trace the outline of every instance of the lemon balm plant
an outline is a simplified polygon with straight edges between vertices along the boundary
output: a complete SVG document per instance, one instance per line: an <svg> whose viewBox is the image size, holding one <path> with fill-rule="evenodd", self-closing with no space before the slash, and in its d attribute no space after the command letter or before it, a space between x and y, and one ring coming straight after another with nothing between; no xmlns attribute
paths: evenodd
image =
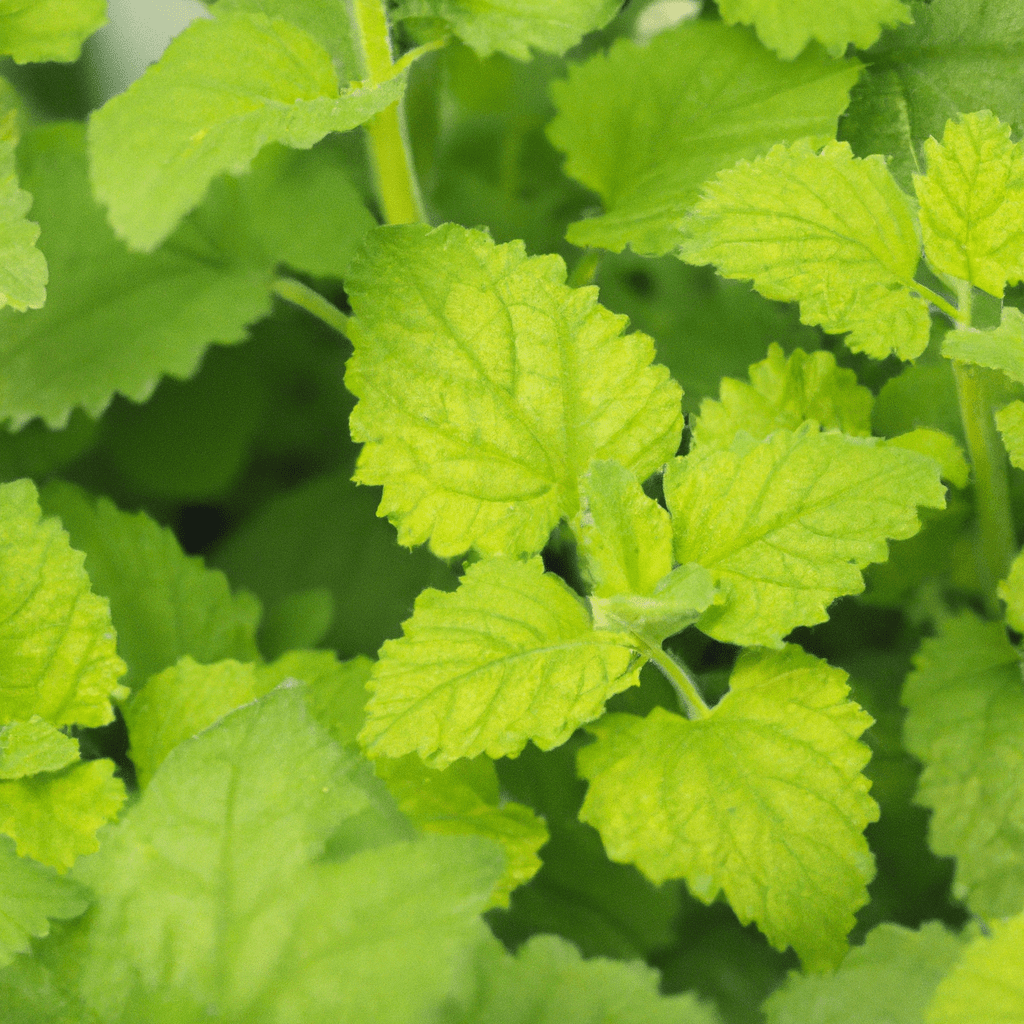
<svg viewBox="0 0 1024 1024"><path fill-rule="evenodd" d="M1024 449L1024 106L1024 14L1012 0L722 0L714 7L664 1L216 0L135 83L80 122L52 117L24 64L73 61L104 18L103 0L0 0L0 46L19 89L0 80L0 472L0 1018L14 1022L460 1022L956 1022L1024 1020L1024 562L1017 545Z"/></svg>

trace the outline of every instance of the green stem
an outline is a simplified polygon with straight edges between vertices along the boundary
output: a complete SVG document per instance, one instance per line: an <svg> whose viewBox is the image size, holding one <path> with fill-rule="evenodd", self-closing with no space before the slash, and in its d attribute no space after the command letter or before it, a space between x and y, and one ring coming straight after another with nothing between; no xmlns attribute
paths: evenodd
<svg viewBox="0 0 1024 1024"><path fill-rule="evenodd" d="M570 287L579 287L593 284L602 256L601 250L595 249L587 249L580 257L569 274L567 282Z"/></svg>
<svg viewBox="0 0 1024 1024"><path fill-rule="evenodd" d="M1000 613L995 591L996 583L1005 577L1016 550L1016 543L1009 494L1007 456L995 425L994 413L983 372L975 366L953 360L953 370L962 422L973 472L980 545L980 570L990 613ZM962 321L970 327L972 316L971 286L965 282L958 286L958 299Z"/></svg>
<svg viewBox="0 0 1024 1024"><path fill-rule="evenodd" d="M387 223L393 224L425 222L426 218L418 183L414 169L401 100L372 117L365 126L369 144L369 154L382 212ZM365 79L376 81L388 78L393 62L385 0L348 0L349 17L355 44L363 63L362 72Z"/></svg>
<svg viewBox="0 0 1024 1024"><path fill-rule="evenodd" d="M908 286L919 293L921 297L938 308L954 321L968 327L970 325L968 309L968 319L964 319L963 308L959 309L933 290L913 280Z"/></svg>
<svg viewBox="0 0 1024 1024"><path fill-rule="evenodd" d="M684 665L659 644L652 643L640 634L634 632L631 637L641 652L656 665L675 690L681 706L689 719L704 718L710 714L710 709L704 701L696 685Z"/></svg>
<svg viewBox="0 0 1024 1024"><path fill-rule="evenodd" d="M344 336L347 336L349 318L320 294L299 281L291 278L277 278L273 285L273 291L280 297L302 308Z"/></svg>

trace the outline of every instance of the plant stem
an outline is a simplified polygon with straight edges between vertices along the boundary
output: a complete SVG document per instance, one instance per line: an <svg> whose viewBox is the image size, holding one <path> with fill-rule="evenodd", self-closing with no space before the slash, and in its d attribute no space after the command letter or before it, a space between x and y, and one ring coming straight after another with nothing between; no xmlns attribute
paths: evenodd
<svg viewBox="0 0 1024 1024"><path fill-rule="evenodd" d="M580 287L593 284L601 259L601 252L597 249L588 249L579 258L568 276L567 283L570 287Z"/></svg>
<svg viewBox="0 0 1024 1024"><path fill-rule="evenodd" d="M372 117L365 127L369 143L369 153L382 212L387 223L396 224L427 221L412 161L412 157L404 120L402 102L399 101ZM363 63L363 77L371 81L386 78L393 64L385 0L348 0L349 19L353 29L354 41Z"/></svg>
<svg viewBox="0 0 1024 1024"><path fill-rule="evenodd" d="M277 278L273 285L273 291L280 297L302 308L346 337L349 318L335 306L316 291L297 280L290 278Z"/></svg>
<svg viewBox="0 0 1024 1024"><path fill-rule="evenodd" d="M962 423L973 471L980 544L979 567L985 591L986 604L991 612L998 614L999 608L995 590L997 582L1005 577L1016 550L1016 542L1009 497L1007 456L995 426L994 413L983 374L977 367L953 360L953 368ZM971 286L966 282L958 285L958 300L962 322L971 325Z"/></svg>
<svg viewBox="0 0 1024 1024"><path fill-rule="evenodd" d="M684 665L659 644L651 642L641 634L634 632L631 635L639 650L652 662L656 665L675 690L681 706L689 719L704 718L710 714L710 709L704 701L695 683Z"/></svg>

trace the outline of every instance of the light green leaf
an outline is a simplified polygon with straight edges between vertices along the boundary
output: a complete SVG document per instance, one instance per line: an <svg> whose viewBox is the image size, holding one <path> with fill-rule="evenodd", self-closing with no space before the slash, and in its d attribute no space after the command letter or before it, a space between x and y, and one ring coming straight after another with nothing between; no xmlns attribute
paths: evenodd
<svg viewBox="0 0 1024 1024"><path fill-rule="evenodd" d="M817 0L721 0L720 9L723 20L730 25L738 23L754 26L761 42L787 60L796 57L813 38L821 43L832 56L841 57L850 44L863 50L876 42L883 29L913 22L908 6L898 0L842 0L838 3L827 3Z"/></svg>
<svg viewBox="0 0 1024 1024"><path fill-rule="evenodd" d="M894 353L904 360L918 357L928 345L930 325L927 303L915 291L914 276L920 260L920 244L911 203L897 187L881 157L854 158L847 143L830 143L817 153L809 140L800 140L790 146L776 146L765 156L723 171L710 181L687 221L680 257L692 263L712 263L723 276L750 280L766 298L800 302L802 321L833 333L851 332L845 341L852 350L880 359Z"/></svg>
<svg viewBox="0 0 1024 1024"><path fill-rule="evenodd" d="M354 313L349 329L354 348L345 383L359 399L351 418L352 437L364 444L354 479L385 486L380 508L397 526L399 542L410 547L429 539L432 551L443 557L460 554L472 546L486 554L531 554L541 549L559 518L574 516L579 508L578 478L592 460L616 460L643 479L661 467L678 448L682 424L679 389L662 366L651 366L653 341L639 332L622 336L626 321L597 305L597 288L567 288L565 265L558 256L527 257L521 241L496 246L485 232L448 224L434 230L420 225L382 228L371 234L345 285Z"/></svg>
<svg viewBox="0 0 1024 1024"><path fill-rule="evenodd" d="M99 848L96 832L117 814L127 795L122 781L114 776L115 765L111 760L102 759L76 763L59 772L47 772L26 778L0 782L0 832L15 839L18 853L63 871L71 867L80 855L91 853Z"/></svg>
<svg viewBox="0 0 1024 1024"><path fill-rule="evenodd" d="M371 756L398 757L414 751L439 768L458 758L486 753L493 758L520 753L528 739L544 750L562 744L578 726L600 715L609 696L637 683L640 666L626 636L594 630L584 603L556 576L545 572L539 556L524 563L500 556L470 565L457 591L451 594L429 589L418 597L412 618L405 623L403 638L385 642L370 681L366 723L359 737Z"/></svg>
<svg viewBox="0 0 1024 1024"><path fill-rule="evenodd" d="M963 328L948 331L942 339L941 353L948 358L962 362L1000 370L1017 382L1024 383L1024 313L1012 306L1003 306L1000 326L986 330Z"/></svg>
<svg viewBox="0 0 1024 1024"><path fill-rule="evenodd" d="M492 895L491 906L507 906L512 890L530 880L542 865L537 852L550 838L544 823L528 806L502 799L497 775L492 761L484 757L456 761L441 772L426 766L417 755L411 754L399 759L379 758L375 761L375 771L383 779L402 812L424 833L453 836L476 835L491 839L501 846L507 858L505 873Z"/></svg>
<svg viewBox="0 0 1024 1024"><path fill-rule="evenodd" d="M918 932L886 922L869 932L864 945L853 948L833 975L824 977L791 974L787 984L769 997L764 1007L768 1024L922 1024L924 1013L940 981L961 956L962 942L937 922L928 922Z"/></svg>
<svg viewBox="0 0 1024 1024"><path fill-rule="evenodd" d="M664 479L665 496L672 514L677 562L702 564L726 595L725 604L708 608L697 625L708 634L724 642L777 646L794 627L826 621L828 603L842 595L860 593L864 586L861 572L866 565L887 559L886 540L912 537L920 527L916 506L945 507L939 467L935 460L873 440L804 429L795 433L779 431L760 444L742 446L739 439L730 451L700 450L670 464Z"/></svg>
<svg viewBox="0 0 1024 1024"><path fill-rule="evenodd" d="M1019 915L1009 920L992 922L991 934L975 938L948 976L940 982L934 999L925 1016L926 1024L971 1024L982 1021L986 1024L1017 1024L1024 1019L1024 972L1019 968L1024 959L1024 915Z"/></svg>
<svg viewBox="0 0 1024 1024"><path fill-rule="evenodd" d="M115 652L115 641L108 602L92 592L83 564L84 556L70 546L67 535L55 519L42 520L34 484L27 479L0 486L0 722L30 719L35 714L56 726L71 725L101 726L114 718L111 702L128 694L118 682L126 667Z"/></svg>
<svg viewBox="0 0 1024 1024"><path fill-rule="evenodd" d="M862 833L879 812L868 792L870 782L860 773L871 753L858 739L872 718L848 698L847 675L791 645L778 651L747 651L737 661L727 695L707 716L691 721L656 707L646 719L612 713L588 728L599 740L578 754L579 772L591 783L579 816L597 827L611 859L635 863L654 882L682 876L695 896L709 904L722 890L742 923L753 920L777 949L792 945L809 971L827 969L842 957L855 911L868 900L866 885L874 873L873 859Z"/></svg>
<svg viewBox="0 0 1024 1024"><path fill-rule="evenodd" d="M854 436L869 436L871 432L871 411L874 399L869 389L859 385L853 371L838 367L834 356L825 350L808 354L798 348L787 357L780 345L771 343L766 359L749 367L750 384L725 377L720 384L720 400L706 399L701 403L699 416L692 426L693 436L691 447L729 448L740 430L761 441L778 429L795 430L811 419L824 430L839 430Z"/></svg>
<svg viewBox="0 0 1024 1024"><path fill-rule="evenodd" d="M307 713L300 686L284 687L223 719L214 727L177 747L163 763L141 798L107 835L100 852L76 871L97 896L84 933L76 938L85 952L80 986L86 1003L105 1021L175 1024L192 1019L413 1022L426 1019L450 988L481 931L479 917L502 870L500 850L484 840L432 837L413 841L363 759L334 745ZM369 812L394 820L368 832L364 823ZM348 836L339 849L338 830Z"/></svg>
<svg viewBox="0 0 1024 1024"><path fill-rule="evenodd" d="M83 41L106 22L106 0L0 0L0 54L11 55L17 63L52 61L70 62L78 59Z"/></svg>
<svg viewBox="0 0 1024 1024"><path fill-rule="evenodd" d="M558 114L547 130L553 144L567 155L566 172L602 197L604 215L572 224L566 237L578 246L594 245L618 251L627 245L640 254L659 255L673 251L680 243L683 217L698 197L701 185L719 170L766 152L775 143L805 136L831 139L861 66L856 61L830 60L819 52L808 52L787 64L762 48L749 32L706 20L693 20L665 32L643 45L620 39L608 51L570 69L569 79L551 84Z"/></svg>
<svg viewBox="0 0 1024 1024"><path fill-rule="evenodd" d="M1012 464L1019 469L1024 469L1024 402L1016 399L995 414L995 420Z"/></svg>
<svg viewBox="0 0 1024 1024"><path fill-rule="evenodd" d="M967 485L970 475L970 468L962 447L956 439L944 431L923 427L889 439L889 444L922 454L936 461L940 467L941 477L960 489Z"/></svg>
<svg viewBox="0 0 1024 1024"><path fill-rule="evenodd" d="M842 137L850 141L857 155L882 154L888 157L890 169L903 189L912 192L912 175L924 165L920 147L929 137L940 138L948 121L966 111L989 110L1019 133L1024 129L1024 109L1021 105L1019 83L1024 60L1024 9L1017 0L910 0L913 23L887 32L864 57L866 66L860 82L852 90L850 107L840 126Z"/></svg>
<svg viewBox="0 0 1024 1024"><path fill-rule="evenodd" d="M937 855L957 857L953 894L966 901L974 913L987 918L1021 912L1024 907L1024 701L1019 654L1008 641L1003 624L983 621L968 611L941 624L938 636L923 641L901 697L908 710L904 733L905 747L924 764L915 800L932 809L928 842ZM1012 594L1004 587L1003 594L1015 609L1019 606L1019 569Z"/></svg>
<svg viewBox="0 0 1024 1024"><path fill-rule="evenodd" d="M484 58L497 51L525 61L531 57L531 48L547 53L562 54L580 41L584 35L605 25L619 11L619 0L520 0L513 4L498 0L401 0L396 13L399 18L418 17L444 20L455 34Z"/></svg>
<svg viewBox="0 0 1024 1024"><path fill-rule="evenodd" d="M123 94L111 100L91 118L89 132L92 177L98 199L107 206L113 230L135 248L151 251L170 233L181 217L199 203L213 178L225 172L242 173L265 144L274 141L306 149L330 132L353 129L400 97L406 80L397 64L394 77L378 83L360 83L339 94L338 78L327 50L313 37L286 21L257 14L227 13L222 18L196 20L172 42L161 59Z"/></svg>
<svg viewBox="0 0 1024 1024"><path fill-rule="evenodd" d="M16 954L28 951L30 938L42 938L50 932L49 919L67 920L78 916L87 908L88 902L84 889L69 879L59 878L54 871L17 855L12 842L5 837L0 837L0 969L10 964Z"/></svg>
<svg viewBox="0 0 1024 1024"><path fill-rule="evenodd" d="M37 715L33 715L28 721L16 721L0 727L0 780L16 779L42 772L58 771L80 759L78 742L65 734Z"/></svg>
<svg viewBox="0 0 1024 1024"><path fill-rule="evenodd" d="M98 417L117 391L139 402L150 396L161 375L191 376L208 344L243 341L246 325L269 314L274 259L248 238L235 219L194 218L162 249L148 258L130 253L115 239L92 195L88 184L83 128L73 123L46 125L25 138L19 150L23 181L35 196L33 215L43 228L42 245L51 271L46 307L22 315L0 310L0 419L10 419L17 429L37 415L53 427L62 427L77 406Z"/></svg>
<svg viewBox="0 0 1024 1024"><path fill-rule="evenodd" d="M186 655L175 665L153 676L139 689L135 691L123 709L131 743L129 754L135 766L140 788L145 788L158 767L175 746L208 727L226 714L257 698L257 678L255 665L228 660L202 666Z"/></svg>
<svg viewBox="0 0 1024 1024"><path fill-rule="evenodd" d="M923 143L928 173L914 176L914 186L920 205L919 216L927 261L935 272L956 277L1000 298L1008 281L1016 284L1024 273L1024 149L1010 141L1010 128L989 111L962 114L959 121L947 121L941 144L931 137Z"/></svg>
<svg viewBox="0 0 1024 1024"><path fill-rule="evenodd" d="M118 649L128 663L127 685L140 686L149 676L175 664L185 654L204 664L227 658L249 661L258 658L254 637L259 617L259 604L247 593L232 594L224 573L205 568L201 558L185 555L173 533L142 513L124 513L105 498L94 499L71 485L55 483L46 487L41 498L48 513L60 516L75 545L86 554L86 567L96 591L110 600L110 615L117 632Z"/></svg>
<svg viewBox="0 0 1024 1024"><path fill-rule="evenodd" d="M36 957L17 957L8 968L0 970L0 1001L16 1024L100 1024L66 989L64 985L57 984L52 973Z"/></svg>
<svg viewBox="0 0 1024 1024"><path fill-rule="evenodd" d="M624 962L602 958L584 959L573 944L556 935L536 935L520 946L513 957L494 938L480 945L476 958L476 976L473 990L442 1016L443 1024L590 1024L717 1024L721 1021L713 1006L688 993L662 997L658 990L658 972L641 962Z"/></svg>
<svg viewBox="0 0 1024 1024"><path fill-rule="evenodd" d="M1015 631L1024 633L1024 550L1016 556L1011 566L1007 579L997 584L998 596L1007 604L1006 615L1007 622Z"/></svg>
<svg viewBox="0 0 1024 1024"><path fill-rule="evenodd" d="M15 150L18 139L15 97L4 79L0 79L0 309L8 305L19 311L41 307L45 302L48 272L45 256L34 246L40 232L39 226L25 217L32 204L32 197L19 187L15 161Z"/></svg>

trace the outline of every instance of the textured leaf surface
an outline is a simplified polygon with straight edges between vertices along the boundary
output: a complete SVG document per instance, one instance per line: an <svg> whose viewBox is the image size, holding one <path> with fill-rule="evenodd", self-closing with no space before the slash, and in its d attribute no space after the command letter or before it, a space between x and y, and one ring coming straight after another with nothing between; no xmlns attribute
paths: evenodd
<svg viewBox="0 0 1024 1024"><path fill-rule="evenodd" d="M937 985L959 958L963 949L962 942L937 922L930 922L917 931L886 923L870 931L864 944L851 950L834 974L827 976L791 976L787 984L769 998L765 1006L767 1024L921 1024Z"/></svg>
<svg viewBox="0 0 1024 1024"><path fill-rule="evenodd" d="M128 89L92 116L89 129L92 176L98 199L106 205L115 232L137 249L153 250L171 231L183 215L199 203L213 178L224 172L242 173L265 144L274 141L306 149L330 132L353 129L399 98L404 88L404 73L380 83L360 84L339 94L339 83L329 52L311 35L283 20L256 14L226 13L222 18L196 20L172 42L162 58Z"/></svg>
<svg viewBox="0 0 1024 1024"><path fill-rule="evenodd" d="M71 919L82 913L89 904L85 891L78 885L67 879L59 878L53 870L18 856L11 841L5 837L0 837L0 968L7 966L16 954L28 951L30 938L39 938L49 934L49 919Z"/></svg>
<svg viewBox="0 0 1024 1024"><path fill-rule="evenodd" d="M870 439L804 430L795 433L779 431L760 444L721 451L695 452L670 464L663 484L673 520L676 561L703 565L726 594L726 603L710 607L699 622L700 628L717 639L730 643L775 646L794 628L827 620L826 606L838 596L863 590L862 568L887 558L886 540L910 538L919 528L916 506L944 508L944 489L939 482L939 465L930 458Z"/></svg>
<svg viewBox="0 0 1024 1024"><path fill-rule="evenodd" d="M1019 967L1024 960L1024 915L1019 915L1007 921L993 922L991 935L975 938L951 973L940 984L925 1017L927 1024L964 1024L983 1020L988 1024L1016 1024L1024 1019L1024 976Z"/></svg>
<svg viewBox="0 0 1024 1024"><path fill-rule="evenodd" d="M808 420L813 420L824 430L838 430L853 436L869 436L871 432L871 413L873 398L870 390L858 384L854 371L837 367L835 358L830 352L820 351L809 354L797 348L788 358L779 344L771 343L766 359L750 366L748 383L724 377L720 386L720 400L706 399L701 403L699 416L693 424L692 446L728 449L741 429L760 441L778 429L795 430Z"/></svg>
<svg viewBox="0 0 1024 1024"><path fill-rule="evenodd" d="M502 869L500 852L485 840L429 838L413 842L364 761L332 744L306 712L300 687L278 688L264 700L239 710L169 754L144 794L79 873L97 895L87 932L79 938L85 952L82 987L86 1002L105 1020L169 1023L195 1019L276 1020L370 1020L408 1024L424 1019L452 984L456 966L479 937L479 916ZM371 811L379 818L376 830L365 825ZM332 858L320 860L331 834ZM338 828L347 836L338 848Z"/></svg>
<svg viewBox="0 0 1024 1024"><path fill-rule="evenodd" d="M77 741L63 733L37 715L33 715L29 720L13 722L0 727L0 780L16 779L42 772L54 772L66 767L79 759L79 749Z"/></svg>
<svg viewBox="0 0 1024 1024"><path fill-rule="evenodd" d="M92 592L83 564L84 556L71 548L68 537L55 519L42 519L34 485L28 479L0 486L0 722L29 719L35 714L55 725L102 725L114 718L110 701L127 695L118 680L126 667L115 651L115 641L108 602Z"/></svg>
<svg viewBox="0 0 1024 1024"><path fill-rule="evenodd" d="M1011 463L1019 469L1024 469L1024 402L1016 400L997 412L995 418Z"/></svg>
<svg viewBox="0 0 1024 1024"><path fill-rule="evenodd" d="M269 313L273 262L249 241L218 238L217 224L190 223L165 247L148 258L130 253L114 237L89 189L82 126L65 123L46 126L26 137L19 149L23 181L35 196L33 215L43 228L42 247L51 268L46 307L23 315L0 310L0 419L10 419L17 429L37 415L54 427L62 427L76 406L98 417L117 391L139 402L150 396L161 375L191 376L208 344L242 341L246 325Z"/></svg>
<svg viewBox="0 0 1024 1024"><path fill-rule="evenodd" d="M748 31L698 19L660 34L644 46L621 39L607 52L571 69L568 80L551 85L559 113L547 129L553 144L567 155L566 172L602 197L605 215L571 225L567 238L578 246L597 245L618 252L627 244L640 253L659 256L678 247L683 216L696 200L702 183L723 168L766 152L773 144L806 136L831 139L861 66L855 62L830 60L819 53L807 53L787 64L762 48Z"/></svg>
<svg viewBox="0 0 1024 1024"><path fill-rule="evenodd" d="M19 187L15 159L15 150L17 141L16 112L8 107L8 87L0 80L0 309L8 305L19 311L41 307L45 301L48 272L45 258L35 245L39 232L39 226L25 217L32 204L32 197Z"/></svg>
<svg viewBox="0 0 1024 1024"><path fill-rule="evenodd" d="M620 6L617 0L518 0L513 4L500 0L401 0L397 13L399 17L420 17L440 19L447 23L455 34L483 57L498 52L523 60L529 60L531 48L547 53L561 54L572 47L586 34L605 25L617 12Z"/></svg>
<svg viewBox="0 0 1024 1024"><path fill-rule="evenodd" d="M429 834L456 836L477 835L493 840L501 846L506 856L506 870L492 897L491 906L507 906L511 892L534 876L542 864L537 852L548 840L548 831L543 820L529 807L502 798L493 762L483 757L457 761L440 771L427 767L414 753L400 759L379 758L375 763L375 771L384 780L402 812L421 830Z"/></svg>
<svg viewBox="0 0 1024 1024"><path fill-rule="evenodd" d="M826 3L820 0L721 0L720 9L724 21L730 25L738 23L754 26L760 40L786 60L796 57L813 38L821 43L832 56L841 56L850 44L863 50L876 42L883 28L911 22L912 18L906 4L896 0L841 0L837 3Z"/></svg>
<svg viewBox="0 0 1024 1024"><path fill-rule="evenodd" d="M1019 84L1024 61L1024 8L1015 0L912 0L910 8L914 23L886 33L864 57L867 66L859 83L852 90L850 108L839 129L860 157L878 153L891 157L890 169L905 191L912 191L912 173L922 170L921 146L930 137L941 138L947 121L965 111L989 110L1019 133L1024 129Z"/></svg>
<svg viewBox="0 0 1024 1024"><path fill-rule="evenodd" d="M17 63L51 61L73 61L78 59L83 41L106 22L106 0L0 0L0 54L10 55Z"/></svg>
<svg viewBox="0 0 1024 1024"><path fill-rule="evenodd" d="M1017 283L1024 274L1024 148L1010 141L1010 128L989 111L961 115L960 120L947 122L941 144L931 137L923 143L928 173L914 177L926 257L933 270L964 280L1000 298L1007 282Z"/></svg>
<svg viewBox="0 0 1024 1024"><path fill-rule="evenodd" d="M113 775L115 766L111 760L102 759L76 763L60 772L49 772L11 781L0 781L0 831L15 840L18 853L63 871L71 867L79 856L94 852L99 845L96 835L99 829L115 816L126 799L124 784Z"/></svg>
<svg viewBox="0 0 1024 1024"><path fill-rule="evenodd" d="M681 259L700 264L711 263L726 277L750 279L757 290L770 299L800 302L802 320L832 333L851 332L845 341L851 349L881 359L893 353L906 360L918 357L928 344L930 325L927 303L914 292L914 277L920 258L920 244L911 204L892 179L881 156L857 160L846 143L829 143L818 154L806 139L790 146L775 146L766 156L720 172L707 186L686 223L687 236L680 250Z"/></svg>
<svg viewBox="0 0 1024 1024"><path fill-rule="evenodd" d="M722 890L742 923L754 921L777 949L792 945L810 971L832 967L843 955L856 910L868 900L866 886L875 870L862 830L879 815L862 770L871 753L858 739L872 719L847 697L846 674L790 645L782 650L744 652L733 671L729 692L706 717L691 721L656 707L646 719L612 713L590 727L598 742L579 752L579 771L590 783L580 818L598 827L610 858L635 863L654 881L683 876L695 896L708 903Z"/></svg>
<svg viewBox="0 0 1024 1024"><path fill-rule="evenodd" d="M544 750L561 745L579 725L600 715L609 696L637 683L640 666L626 636L594 630L586 606L557 576L544 572L540 557L525 563L501 557L471 564L455 594L428 589L417 600L412 618L406 622L402 639L385 642L369 684L372 693L360 739L370 754L397 757L414 751L439 768L458 758L486 753L493 758L519 753L529 739Z"/></svg>
<svg viewBox="0 0 1024 1024"><path fill-rule="evenodd" d="M514 956L493 939L481 945L476 958L476 977L472 992L443 1017L444 1024L562 1024L568 1020L576 1024L714 1024L721 1020L714 1008L689 993L665 997L658 993L658 973L642 963L629 963L599 958L584 960L572 944L555 935L537 935L519 947Z"/></svg>
<svg viewBox="0 0 1024 1024"><path fill-rule="evenodd" d="M1005 306L1002 311L1001 322L998 327L986 330L963 328L948 331L943 338L941 350L943 355L958 361L1000 370L1017 382L1024 383L1024 313L1012 306Z"/></svg>
<svg viewBox="0 0 1024 1024"><path fill-rule="evenodd" d="M259 605L246 593L233 594L223 573L205 568L201 558L185 555L173 533L144 514L122 512L108 498L94 498L69 485L54 483L45 489L41 498L48 514L59 515L77 548L86 553L85 565L96 591L110 600L110 614L118 637L118 649L128 663L127 684L133 687L187 655L205 664L230 657L246 661L256 659L255 632L259 617Z"/></svg>
<svg viewBox="0 0 1024 1024"><path fill-rule="evenodd" d="M965 453L959 442L952 436L944 431L922 427L889 439L889 444L914 451L933 459L939 466L942 479L948 481L958 488L965 488L970 478L970 469Z"/></svg>
<svg viewBox="0 0 1024 1024"><path fill-rule="evenodd" d="M345 284L354 313L349 330L354 349L345 383L360 400L351 416L352 437L365 445L354 476L360 483L384 485L380 510L396 524L400 543L411 546L429 539L432 551L445 558L474 546L483 553L531 554L541 549L558 520L578 511L578 478L592 460L614 459L645 479L677 451L681 430L680 390L663 367L649 365L654 354L652 339L639 333L622 336L625 321L596 304L597 288L567 288L564 263L557 256L527 257L521 242L496 246L484 232L447 224L432 231L419 225L375 230Z"/></svg>
<svg viewBox="0 0 1024 1024"><path fill-rule="evenodd" d="M915 799L931 809L929 844L939 856L956 856L955 895L966 901L973 912L988 919L1024 910L1024 694L1018 653L1008 640L1002 623L984 622L968 612L943 624L937 637L925 640L915 658L915 669L907 678L902 699L908 710L904 733L906 748L925 764ZM1010 576L1015 590L1021 578ZM1019 593L1010 598L1019 607Z"/></svg>

